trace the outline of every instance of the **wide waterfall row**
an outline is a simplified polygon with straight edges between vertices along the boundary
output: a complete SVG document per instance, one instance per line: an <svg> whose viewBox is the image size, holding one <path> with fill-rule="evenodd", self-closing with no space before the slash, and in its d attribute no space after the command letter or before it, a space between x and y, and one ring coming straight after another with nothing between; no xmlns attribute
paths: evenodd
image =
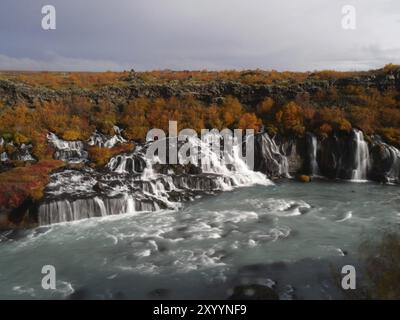
<svg viewBox="0 0 400 320"><path fill-rule="evenodd" d="M378 137L371 137L368 143L361 131L353 130L350 136L343 135L339 136L333 135L325 140L318 140L314 134L307 134L304 145L296 146L297 141L279 143L279 139L272 138L266 133L255 136L255 171L250 170L241 154L240 144L234 144L231 152L222 157L218 150L212 147L208 140L190 138L191 147L196 148L202 156L200 159L189 159L189 164L161 164L158 155L152 157L145 154L151 144L136 147L135 151L113 157L105 168L99 171L87 167L77 170L65 170L53 174L46 190L46 199L39 209L39 224L48 224L125 213L166 209L177 209L182 202L192 200L204 194L212 194L237 187L258 184L267 185L271 183L266 177L290 177L290 173L295 173L294 167L295 161L303 161L295 167L312 175L359 181L370 179L377 181L396 183L400 182L400 150L385 143ZM51 134L49 138L56 145L60 157L66 156L70 162L74 152L80 157L84 156L83 143L62 141ZM98 136L91 142L102 145L108 141ZM211 136L210 139L221 139L221 136ZM303 150L303 154L299 156L298 150Z"/></svg>
<svg viewBox="0 0 400 320"><path fill-rule="evenodd" d="M79 163L87 161L88 157L88 152L84 150L84 143L81 141L66 141L59 138L53 133L49 133L47 137L50 144L56 151L54 155L55 159L62 160L71 163Z"/></svg>
<svg viewBox="0 0 400 320"><path fill-rule="evenodd" d="M239 155L239 149L237 145L233 145L233 149L228 159L224 159L209 144L199 140L191 140L193 146L199 147L203 155L202 160L197 166L193 164L179 165L160 164L157 157L146 157L146 148L150 145L140 146L133 152L116 156L111 159L106 167L105 171L97 171L89 168L78 170L66 170L53 174L46 190L47 199L39 208L39 221L41 225L119 214L143 211L154 211L162 209L177 209L183 201L192 200L199 196L231 189L235 187L256 184L270 184L269 180L261 173L250 170L243 159ZM80 151L80 144L75 145L69 142L53 139L54 143L58 143L58 149L75 147Z"/></svg>
<svg viewBox="0 0 400 320"><path fill-rule="evenodd" d="M400 151L396 148L383 142L381 138L377 136L370 137L367 143L363 133L355 128L349 135L343 134L334 134L320 141L313 133L307 133L305 139L292 140L288 139L278 139L272 138L266 133L261 134L256 137L255 149L256 153L255 166L256 170L264 173L269 177L288 177L292 174L303 173L313 176L349 180L356 182L372 180L387 183L400 183Z"/></svg>
<svg viewBox="0 0 400 320"><path fill-rule="evenodd" d="M155 211L159 209L155 202L138 201L130 196L128 196L117 198L103 198L97 197L85 199L69 200L57 200L46 202L39 207L39 225L47 225L56 223L73 221L96 217L103 217L111 215L130 214L141 211Z"/></svg>
<svg viewBox="0 0 400 320"><path fill-rule="evenodd" d="M35 160L36 159L32 156L32 152L33 146L30 144L26 144L16 145L12 142L6 143L3 138L0 138L0 146L4 148L6 145L9 149L13 150L10 155L9 155L4 151L0 153L0 162L8 162L9 160L13 160L29 162L34 162Z"/></svg>
<svg viewBox="0 0 400 320"><path fill-rule="evenodd" d="M398 183L400 180L400 151L396 148L383 142L379 136L372 136L369 143L365 140L364 135L361 131L354 129L349 138L333 136L323 141L318 141L314 135L308 134L306 139L307 145L307 156L308 172L313 175L350 180L357 182L371 180L389 183Z"/></svg>
<svg viewBox="0 0 400 320"><path fill-rule="evenodd" d="M67 141L59 138L53 133L49 133L47 137L49 143L55 150L54 158L56 159L65 161L69 163L80 163L88 161L88 152L85 150L87 146L96 146L106 148L111 148L118 144L126 142L126 141L121 135L121 131L118 127L114 127L115 135L111 136L107 136L100 133L96 132L86 142L82 141Z"/></svg>

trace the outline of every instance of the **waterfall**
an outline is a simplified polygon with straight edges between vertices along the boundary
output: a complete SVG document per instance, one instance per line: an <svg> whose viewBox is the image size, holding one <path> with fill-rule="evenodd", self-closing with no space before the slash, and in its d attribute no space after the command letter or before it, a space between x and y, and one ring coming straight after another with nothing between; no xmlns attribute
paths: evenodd
<svg viewBox="0 0 400 320"><path fill-rule="evenodd" d="M35 160L31 154L32 145L28 145L22 144L19 149L16 156L17 160L29 162L27 161L35 161Z"/></svg>
<svg viewBox="0 0 400 320"><path fill-rule="evenodd" d="M209 139L221 139L220 135L206 137L206 140L190 138L188 141L193 148L198 148L202 155L201 162L196 164L197 170L195 174L191 174L189 168L194 165L180 164L176 165L160 164L158 156L151 158L146 157L146 151L150 144L138 146L135 151L113 157L103 171L99 171L88 168L81 170L66 170L53 174L50 182L46 189L46 200L39 206L39 224L44 225L62 222L127 213L168 209L176 210L181 206L181 202L195 199L199 195L208 194L231 189L235 187L249 186L255 184L268 185L272 183L261 173L250 170L240 155L241 149L239 144L233 144L231 153L226 154L227 158L221 157L221 153L209 145ZM75 145L71 142L66 142L50 136L59 150L71 150ZM176 169L178 173L172 171Z"/></svg>
<svg viewBox="0 0 400 320"><path fill-rule="evenodd" d="M314 134L310 133L307 134L307 139L308 155L310 163L310 171L313 176L319 176L320 174L319 166L317 160L318 142L317 138Z"/></svg>
<svg viewBox="0 0 400 320"><path fill-rule="evenodd" d="M0 155L0 161L3 162L7 162L9 160L8 156L6 152L2 152Z"/></svg>
<svg viewBox="0 0 400 320"><path fill-rule="evenodd" d="M4 151L0 153L0 162L7 162L9 159L7 153ZM3 147L5 143L4 139L1 136L0 138L0 147Z"/></svg>
<svg viewBox="0 0 400 320"><path fill-rule="evenodd" d="M48 225L56 223L67 222L96 217L100 217L130 213L130 214L141 211L153 211L157 209L153 204L146 202L136 202L132 196L127 195L117 198L103 198L97 197L84 199L68 200L69 199L45 201L39 208L39 225Z"/></svg>
<svg viewBox="0 0 400 320"><path fill-rule="evenodd" d="M373 154L374 173L377 174L380 178L384 178L384 181L390 183L396 183L400 182L400 150L393 146L386 143L378 136L373 137L374 144L379 152Z"/></svg>
<svg viewBox="0 0 400 320"><path fill-rule="evenodd" d="M2 152L0 155L0 160L1 162L5 162L10 160L15 160L28 162L32 162L36 161L34 157L33 157L31 153L32 149L33 148L31 144L27 145L26 144L16 145L12 142L8 143L8 145L13 147L15 150L9 157L6 152ZM0 140L0 146L2 146L5 144L4 140Z"/></svg>
<svg viewBox="0 0 400 320"><path fill-rule="evenodd" d="M290 177L289 170L289 165L287 157L277 144L274 138L270 138L270 136L266 133L257 136L256 143L256 149L258 153L256 156L256 161L258 161L258 166L257 164L256 169L267 174L268 176L279 177Z"/></svg>
<svg viewBox="0 0 400 320"><path fill-rule="evenodd" d="M89 139L87 143L91 146L95 146L107 148L112 148L118 144L128 142L121 136L122 130L116 126L114 126L114 129L115 135L114 135L110 137L100 133L96 131Z"/></svg>
<svg viewBox="0 0 400 320"><path fill-rule="evenodd" d="M49 142L56 150L54 157L59 160L62 160L71 163L79 163L87 161L88 155L87 151L84 150L84 145L82 141L67 141L60 139L53 133L49 133L47 137Z"/></svg>
<svg viewBox="0 0 400 320"><path fill-rule="evenodd" d="M113 172L122 174L123 173L142 173L146 167L146 163L143 158L138 156L134 153L127 155L119 155L115 157L110 160L107 166Z"/></svg>
<svg viewBox="0 0 400 320"><path fill-rule="evenodd" d="M386 177L389 183L393 183L398 181L400 177L400 150L392 146L385 144L386 149L389 153L390 155L390 159L392 159L392 162L389 171L386 172Z"/></svg>
<svg viewBox="0 0 400 320"><path fill-rule="evenodd" d="M367 180L368 169L370 165L370 160L368 144L364 139L363 133L359 130L353 130L354 140L355 145L354 152L354 164L352 174L352 180L357 181L363 181Z"/></svg>
<svg viewBox="0 0 400 320"><path fill-rule="evenodd" d="M241 156L241 152L242 146L237 140L232 137L223 137L221 134L209 133L201 139L194 137L189 138L190 145L197 147L200 151L201 156L200 165L203 173L207 173L219 175L222 179L218 179L222 190L227 190L233 187L248 186L256 184L267 185L271 182L266 178L264 174L251 170ZM217 141L221 142L223 140L231 147L227 147L223 157L221 157L220 149L216 149L211 145L213 141ZM225 179L222 178L226 176L231 182L227 184Z"/></svg>

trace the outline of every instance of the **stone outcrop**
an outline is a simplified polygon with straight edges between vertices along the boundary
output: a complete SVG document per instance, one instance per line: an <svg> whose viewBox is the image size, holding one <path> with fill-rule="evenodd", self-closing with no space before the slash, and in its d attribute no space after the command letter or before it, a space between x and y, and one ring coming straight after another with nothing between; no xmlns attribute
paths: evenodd
<svg viewBox="0 0 400 320"><path fill-rule="evenodd" d="M137 97L157 98L182 97L190 95L201 101L209 103L221 101L225 96L233 96L238 98L243 104L253 107L266 97L271 97L278 101L295 99L298 94L307 93L313 94L335 88L339 89L351 85L356 85L368 88L376 88L382 91L392 89L400 90L400 71L382 72L382 70L378 70L352 77L341 77L337 79L322 80L312 74L304 81L300 82L291 80L281 81L270 84L248 84L238 81L217 80L207 81L144 81L138 77L127 77L121 84L105 86L95 89L74 88L54 90L44 87L33 87L23 83L4 79L0 79L0 96L4 101L13 104L20 99L32 104L34 100L50 101L73 96L81 96L89 98L95 101L105 98L118 105Z"/></svg>

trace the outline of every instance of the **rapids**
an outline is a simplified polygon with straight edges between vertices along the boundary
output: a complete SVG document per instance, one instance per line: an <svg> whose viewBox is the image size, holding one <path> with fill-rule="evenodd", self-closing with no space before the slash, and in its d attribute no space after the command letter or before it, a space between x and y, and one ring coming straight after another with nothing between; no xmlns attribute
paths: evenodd
<svg viewBox="0 0 400 320"><path fill-rule="evenodd" d="M124 215L106 216L85 220L40 227L29 231L12 231L0 235L0 298L103 299L123 298L138 299L224 299L230 296L234 287L245 284L273 285L282 299L326 299L342 297L333 280L333 270L339 271L344 264L352 264L359 268L361 264L358 248L363 238L375 239L386 227L400 222L398 204L400 200L397 187L370 183L356 184L345 182L332 182L321 180L307 185L291 181L283 181L274 185L239 188L212 196L206 196L186 203L178 210L162 210L156 213L132 212ZM41 267L48 264L53 265L57 272L57 291L46 291L41 288ZM94 209L95 213L108 208L106 203L104 209Z"/></svg>

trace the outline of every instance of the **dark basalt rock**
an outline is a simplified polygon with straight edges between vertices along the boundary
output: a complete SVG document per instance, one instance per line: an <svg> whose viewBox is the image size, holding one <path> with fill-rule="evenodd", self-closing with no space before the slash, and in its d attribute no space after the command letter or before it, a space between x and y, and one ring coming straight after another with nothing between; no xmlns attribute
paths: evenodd
<svg viewBox="0 0 400 320"><path fill-rule="evenodd" d="M301 172L305 165L306 155L306 148L304 139L288 139L283 141L282 142L282 149L288 160L289 172L290 175L295 175L299 172ZM279 144L279 137L278 142Z"/></svg>
<svg viewBox="0 0 400 320"><path fill-rule="evenodd" d="M351 175L353 168L353 153L354 147L350 135L339 135L335 134L321 142L321 151L318 158L319 167L321 171L322 175L332 179L338 178L343 179L351 179Z"/></svg>
<svg viewBox="0 0 400 320"><path fill-rule="evenodd" d="M399 183L400 179L400 152L395 148L383 142L379 136L373 136L372 139L372 144L370 149L372 161L372 165L370 173L370 176L372 180L384 183Z"/></svg>
<svg viewBox="0 0 400 320"><path fill-rule="evenodd" d="M283 151L276 143L266 132L255 137L254 146L254 170L261 172L265 174L270 178L274 178L287 177L289 172L288 162L286 157L283 153Z"/></svg>
<svg viewBox="0 0 400 320"><path fill-rule="evenodd" d="M76 96L86 97L95 102L105 98L117 105L123 104L134 98L140 97L157 98L165 98L190 96L207 103L216 103L221 102L221 98L228 96L233 96L239 99L243 104L254 107L266 97L271 97L278 101L294 100L299 94L309 93L311 94L335 88L339 89L352 85L362 86L366 88L376 88L380 90L400 89L400 71L396 70L390 71L377 70L370 73L352 77L352 76L329 80L321 80L312 74L304 81L283 80L270 84L261 84L257 83L249 84L240 81L226 80L200 81L144 81L138 73L133 73L124 79L122 84L105 86L97 89L73 88L55 90L44 87L33 87L21 82L0 79L0 94L5 102L13 104L22 100L32 105L35 100L44 101L59 100L67 97Z"/></svg>

